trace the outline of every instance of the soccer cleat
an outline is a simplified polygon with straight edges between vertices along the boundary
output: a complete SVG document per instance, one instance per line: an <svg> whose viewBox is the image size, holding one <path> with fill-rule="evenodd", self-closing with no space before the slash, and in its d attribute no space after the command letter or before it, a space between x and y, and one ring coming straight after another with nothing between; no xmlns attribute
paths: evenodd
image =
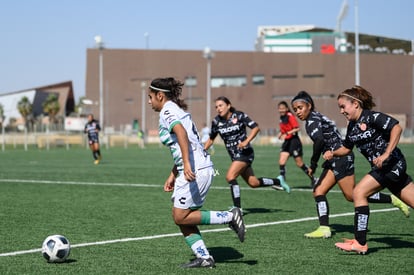
<svg viewBox="0 0 414 275"><path fill-rule="evenodd" d="M400 209L401 212L408 218L410 215L410 211L408 206L402 201L397 197L395 195L391 195L391 201L394 206Z"/></svg>
<svg viewBox="0 0 414 275"><path fill-rule="evenodd" d="M241 242L244 242L245 234L245 227L244 223L243 218L242 219L243 214L240 208L236 207L234 207L229 211L233 213L232 221L229 223L229 227L236 232L236 233L238 237Z"/></svg>
<svg viewBox="0 0 414 275"><path fill-rule="evenodd" d="M307 233L303 235L307 238L330 238L332 234L329 226L319 226L315 231L308 233Z"/></svg>
<svg viewBox="0 0 414 275"><path fill-rule="evenodd" d="M239 207L238 207L240 210L243 217L245 215L243 211L243 208ZM230 211L237 206L232 206L228 208L229 210L227 211Z"/></svg>
<svg viewBox="0 0 414 275"><path fill-rule="evenodd" d="M280 184L281 185L272 185L271 187L276 190L285 191L288 193L290 193L291 190L289 185L285 182L284 177L281 175L280 175L276 178L279 180Z"/></svg>
<svg viewBox="0 0 414 275"><path fill-rule="evenodd" d="M97 159L94 161L94 165L95 163L96 165L99 164L100 160L99 162L99 159Z"/></svg>
<svg viewBox="0 0 414 275"><path fill-rule="evenodd" d="M358 254L362 254L362 255L366 254L368 250L368 246L367 244L363 245L359 244L359 243L357 240L353 239L344 239L344 242L340 243L335 243L335 246L340 249L347 252L355 252Z"/></svg>
<svg viewBox="0 0 414 275"><path fill-rule="evenodd" d="M210 257L206 259L202 258L197 258L193 260L188 263L184 264L181 265L182 268L214 268L215 266L215 262L212 256L210 256Z"/></svg>

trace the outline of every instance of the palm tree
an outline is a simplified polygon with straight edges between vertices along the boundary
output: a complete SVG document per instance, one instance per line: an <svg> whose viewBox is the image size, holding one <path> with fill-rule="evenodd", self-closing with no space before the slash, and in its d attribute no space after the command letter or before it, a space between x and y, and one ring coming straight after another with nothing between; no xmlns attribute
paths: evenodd
<svg viewBox="0 0 414 275"><path fill-rule="evenodd" d="M49 118L49 122L55 124L56 122L56 116L60 109L60 105L58 100L58 96L55 94L49 94L45 101L44 101L42 105L43 109L44 112L48 114Z"/></svg>
<svg viewBox="0 0 414 275"><path fill-rule="evenodd" d="M32 104L26 96L25 96L17 103L17 107L19 112L22 116L24 120L26 129L28 128L29 124L28 125L31 116L32 116L33 105Z"/></svg>

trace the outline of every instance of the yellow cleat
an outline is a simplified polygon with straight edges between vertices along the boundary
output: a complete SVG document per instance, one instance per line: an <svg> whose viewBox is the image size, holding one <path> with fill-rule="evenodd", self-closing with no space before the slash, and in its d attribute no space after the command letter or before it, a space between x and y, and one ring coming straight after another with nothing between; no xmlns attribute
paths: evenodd
<svg viewBox="0 0 414 275"><path fill-rule="evenodd" d="M94 163L95 165L99 164L100 160L99 162L99 159L95 160Z"/></svg>
<svg viewBox="0 0 414 275"><path fill-rule="evenodd" d="M395 195L391 195L391 201L394 206L400 209L401 212L408 218L410 215L410 211L408 206L402 201L397 197Z"/></svg>
<svg viewBox="0 0 414 275"><path fill-rule="evenodd" d="M308 233L307 233L303 235L307 238L330 238L331 236L331 231L329 226L319 226L315 231Z"/></svg>

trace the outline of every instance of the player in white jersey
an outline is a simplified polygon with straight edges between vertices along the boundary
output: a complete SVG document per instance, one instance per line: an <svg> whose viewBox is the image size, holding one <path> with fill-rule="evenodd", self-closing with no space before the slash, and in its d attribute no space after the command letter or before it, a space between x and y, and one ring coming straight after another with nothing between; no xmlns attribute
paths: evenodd
<svg viewBox="0 0 414 275"><path fill-rule="evenodd" d="M229 211L211 211L201 210L214 175L213 164L208 153L204 149L200 141L197 129L191 118L190 114L185 111L187 106L180 97L182 90L183 83L173 78L157 78L152 81L148 91L149 102L153 110L160 113L159 126L159 135L161 142L169 148L174 162L171 172L164 185L164 191L172 193L173 208L172 212L174 221L179 227L187 244L192 250L196 258L188 263L181 266L185 268L207 267L211 268L215 267L215 262L206 247L197 225L214 224L228 224L236 233L240 241L244 242L245 227L240 209L236 207Z"/></svg>

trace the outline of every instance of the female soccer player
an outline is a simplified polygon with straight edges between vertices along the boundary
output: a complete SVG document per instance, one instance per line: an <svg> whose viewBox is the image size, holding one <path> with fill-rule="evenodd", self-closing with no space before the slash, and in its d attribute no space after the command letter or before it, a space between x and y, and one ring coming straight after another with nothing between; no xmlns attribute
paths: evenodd
<svg viewBox="0 0 414 275"><path fill-rule="evenodd" d="M371 111L375 106L372 95L367 90L360 86L354 86L338 95L338 104L340 111L346 118L349 122L345 142L338 148L332 148L324 153L324 159L330 160L338 156L342 156L350 153L355 146L368 161L371 166L370 172L362 178L353 191L353 195L355 211L354 222L354 239L350 240L345 239L344 243L336 243L335 246L347 252L355 252L359 254L364 254L368 251L367 238L369 216L370 212L368 204L368 199L370 195L387 187L392 193L410 206L414 208L414 185L412 179L406 172L406 161L404 156L397 146L402 132L402 129L397 120L381 112Z"/></svg>
<svg viewBox="0 0 414 275"><path fill-rule="evenodd" d="M204 149L199 139L197 129L189 113L185 112L187 105L180 97L182 90L183 83L173 78L157 78L152 81L148 91L149 103L153 110L160 113L159 122L159 135L161 142L169 148L174 162L171 172L164 185L164 191L173 192L172 196L173 206L172 213L174 221L179 227L187 244L192 250L196 258L181 267L188 268L206 267L211 268L215 267L215 262L206 247L197 225L204 224L228 224L237 234L240 241L244 242L245 227L240 209L235 207L230 211L211 211L199 210L205 201L208 190L212 183L214 172L213 164L208 153Z"/></svg>
<svg viewBox="0 0 414 275"><path fill-rule="evenodd" d="M327 238L331 237L331 230L329 226L329 205L326 195L337 182L347 201L353 201L353 190L355 186L354 165L354 154L349 150L347 153L324 162L322 166L323 170L316 185L315 186L313 192L319 219L319 226L315 231L305 234L305 237L312 238ZM315 173L319 159L324 152L339 149L342 145L342 138L334 122L319 112L315 111L315 106L312 98L306 91L300 91L292 100L292 108L299 119L306 122L306 131L313 142L313 153L311 159L311 164L309 170L310 176ZM407 206L394 196L390 196L385 194L372 192L367 197L369 202L376 203L392 203L401 209L407 215L409 214Z"/></svg>
<svg viewBox="0 0 414 275"><path fill-rule="evenodd" d="M283 141L280 150L279 163L280 173L286 181L286 170L285 166L290 156L294 158L296 165L303 170L306 175L310 177L311 181L311 188L316 183L316 179L312 176L309 175L308 166L304 164L302 157L303 156L303 152L301 140L299 138L298 133L300 129L297 121L295 117L290 110L287 101L281 101L278 105L278 110L280 115L279 130L278 138Z"/></svg>
<svg viewBox="0 0 414 275"><path fill-rule="evenodd" d="M93 114L89 114L88 117L88 121L85 126L84 129L84 133L86 133L88 138L88 143L93 155L94 161L95 164L99 164L99 163L102 158L100 150L99 137L99 132L101 129L98 121L94 119L94 118Z"/></svg>
<svg viewBox="0 0 414 275"><path fill-rule="evenodd" d="M262 177L257 179L251 166L254 159L254 153L253 148L250 142L254 139L260 130L257 123L250 119L248 115L241 111L237 111L232 105L228 98L222 96L215 99L215 107L218 114L214 119L212 123L211 133L209 138L205 143L204 147L207 151L213 143L218 134L223 140L228 153L232 161L226 175L226 180L230 185L231 193L233 202L233 206L241 208L240 188L237 181L237 177L241 175L248 185L253 188L270 186L277 190L284 190L289 193L291 188L285 182L281 175L274 179ZM247 134L246 127L251 128L250 135Z"/></svg>

